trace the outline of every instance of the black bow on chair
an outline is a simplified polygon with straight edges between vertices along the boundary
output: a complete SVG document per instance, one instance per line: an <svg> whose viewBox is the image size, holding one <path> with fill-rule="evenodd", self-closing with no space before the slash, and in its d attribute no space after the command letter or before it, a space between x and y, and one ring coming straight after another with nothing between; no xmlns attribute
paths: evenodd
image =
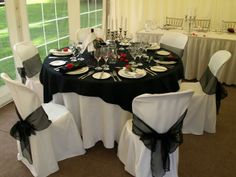
<svg viewBox="0 0 236 177"><path fill-rule="evenodd" d="M29 136L33 135L37 135L35 131L40 131L46 129L51 124L51 120L49 120L47 115L42 106L41 106L38 108L28 116L27 117L25 120L23 120L18 111L16 107L16 112L20 120L11 128L10 133L11 136L20 141L20 143L22 154L28 161L31 165L33 163L30 145Z"/></svg>
<svg viewBox="0 0 236 177"><path fill-rule="evenodd" d="M140 139L144 144L147 148L151 150L151 166L152 176L155 177L160 177L164 176L166 172L170 170L170 163L169 154L175 151L177 147L181 144L182 144L183 140L182 130L183 120L187 112L187 109L182 116L179 119L166 133L160 134L158 133L150 127L134 114L133 115L133 126L132 130L134 134L140 136Z"/></svg>

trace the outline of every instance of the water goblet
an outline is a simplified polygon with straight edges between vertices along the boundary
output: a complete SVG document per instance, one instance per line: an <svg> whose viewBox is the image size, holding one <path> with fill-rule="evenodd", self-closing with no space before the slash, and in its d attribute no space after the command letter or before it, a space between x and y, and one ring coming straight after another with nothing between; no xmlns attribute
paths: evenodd
<svg viewBox="0 0 236 177"><path fill-rule="evenodd" d="M104 58L105 64L102 66L104 70L109 70L109 64L108 66L107 62L109 58L109 55L111 52L110 48L107 46L103 46L101 49L102 56L103 60Z"/></svg>
<svg viewBox="0 0 236 177"><path fill-rule="evenodd" d="M101 49L99 48L95 50L94 53L94 58L96 59L97 63L97 67L95 67L95 70L100 71L103 69L99 66L99 62L102 56L101 53Z"/></svg>

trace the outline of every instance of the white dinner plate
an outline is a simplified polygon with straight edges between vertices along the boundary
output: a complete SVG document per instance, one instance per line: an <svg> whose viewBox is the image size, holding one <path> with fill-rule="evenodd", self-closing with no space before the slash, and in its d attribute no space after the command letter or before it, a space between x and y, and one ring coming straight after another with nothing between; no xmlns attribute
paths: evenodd
<svg viewBox="0 0 236 177"><path fill-rule="evenodd" d="M91 76L95 79L108 79L111 75L109 73L105 72L98 72L94 74Z"/></svg>
<svg viewBox="0 0 236 177"><path fill-rule="evenodd" d="M163 66L154 66L150 67L151 70L157 72L163 72L167 71L167 68Z"/></svg>
<svg viewBox="0 0 236 177"><path fill-rule="evenodd" d="M127 72L126 68L124 68L118 71L118 73L119 75L125 78L136 79L144 77L146 75L146 71L143 69L141 69L137 68L134 72L128 71Z"/></svg>
<svg viewBox="0 0 236 177"><path fill-rule="evenodd" d="M165 65L169 65L176 64L176 61L166 61L154 60L156 63Z"/></svg>
<svg viewBox="0 0 236 177"><path fill-rule="evenodd" d="M158 55L166 56L170 55L170 52L164 50L161 50L156 52Z"/></svg>
<svg viewBox="0 0 236 177"><path fill-rule="evenodd" d="M62 60L56 60L49 63L51 66L61 66L66 64L66 61Z"/></svg>
<svg viewBox="0 0 236 177"><path fill-rule="evenodd" d="M89 69L89 68L90 67L87 66L83 67L79 69L72 71L66 72L66 74L70 75L74 75L86 73Z"/></svg>
<svg viewBox="0 0 236 177"><path fill-rule="evenodd" d="M55 49L51 49L50 52L51 53L56 56L65 56L72 55L72 52L69 48L68 51L62 51L64 50L59 51Z"/></svg>

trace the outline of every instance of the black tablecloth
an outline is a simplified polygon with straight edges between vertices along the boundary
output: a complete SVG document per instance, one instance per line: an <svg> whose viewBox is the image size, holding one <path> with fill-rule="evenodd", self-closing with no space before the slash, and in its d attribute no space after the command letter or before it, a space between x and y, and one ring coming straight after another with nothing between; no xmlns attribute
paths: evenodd
<svg viewBox="0 0 236 177"><path fill-rule="evenodd" d="M88 96L99 97L105 101L105 102L118 105L125 110L132 112L132 100L137 96L144 93L159 93L174 92L179 90L178 80L183 78L183 66L182 61L178 59L178 63L174 65L174 67L165 72L159 73L155 76L148 74L144 77L139 79L130 79L122 78L122 82L115 82L111 77L107 79L103 80L98 80L94 79L90 76L82 80L77 78L80 75L68 75L55 71L53 67L48 64L52 61L60 59L61 60L69 60L69 57L59 57L58 59L54 59L47 57L44 61L40 75L40 80L43 85L44 89L44 101L47 102L51 101L53 95L59 92L63 93L68 92L74 92L80 95ZM88 65L96 65L96 62L93 57L89 54L84 54L84 58ZM149 65L155 65L154 60L150 63L145 62L143 67L147 67ZM116 65L120 66L125 64L123 62L119 62L115 65L111 66L114 70ZM127 58L130 58L129 54ZM92 68L89 69L92 70Z"/></svg>

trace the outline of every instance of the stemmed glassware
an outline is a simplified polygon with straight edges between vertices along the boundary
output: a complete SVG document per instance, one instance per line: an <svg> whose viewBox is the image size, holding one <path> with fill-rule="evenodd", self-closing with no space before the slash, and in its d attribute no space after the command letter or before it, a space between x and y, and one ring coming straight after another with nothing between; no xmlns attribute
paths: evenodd
<svg viewBox="0 0 236 177"><path fill-rule="evenodd" d="M135 62L137 55L137 49L135 44L132 44L128 49L129 52L133 59L133 60L128 63L132 65L135 66L136 66L136 62Z"/></svg>
<svg viewBox="0 0 236 177"><path fill-rule="evenodd" d="M76 43L74 41L70 41L69 48L72 52L72 57L70 57L70 60L73 62L77 61L76 54Z"/></svg>
<svg viewBox="0 0 236 177"><path fill-rule="evenodd" d="M106 63L102 66L104 70L109 70L109 64L108 66L107 62L109 58L109 56L111 52L110 48L107 46L102 46L101 49L102 56L105 62Z"/></svg>
<svg viewBox="0 0 236 177"><path fill-rule="evenodd" d="M99 49L98 47L94 52L94 58L96 59L97 63L97 67L95 67L95 70L99 71L103 69L99 66L99 62L102 56L101 51L100 47Z"/></svg>

